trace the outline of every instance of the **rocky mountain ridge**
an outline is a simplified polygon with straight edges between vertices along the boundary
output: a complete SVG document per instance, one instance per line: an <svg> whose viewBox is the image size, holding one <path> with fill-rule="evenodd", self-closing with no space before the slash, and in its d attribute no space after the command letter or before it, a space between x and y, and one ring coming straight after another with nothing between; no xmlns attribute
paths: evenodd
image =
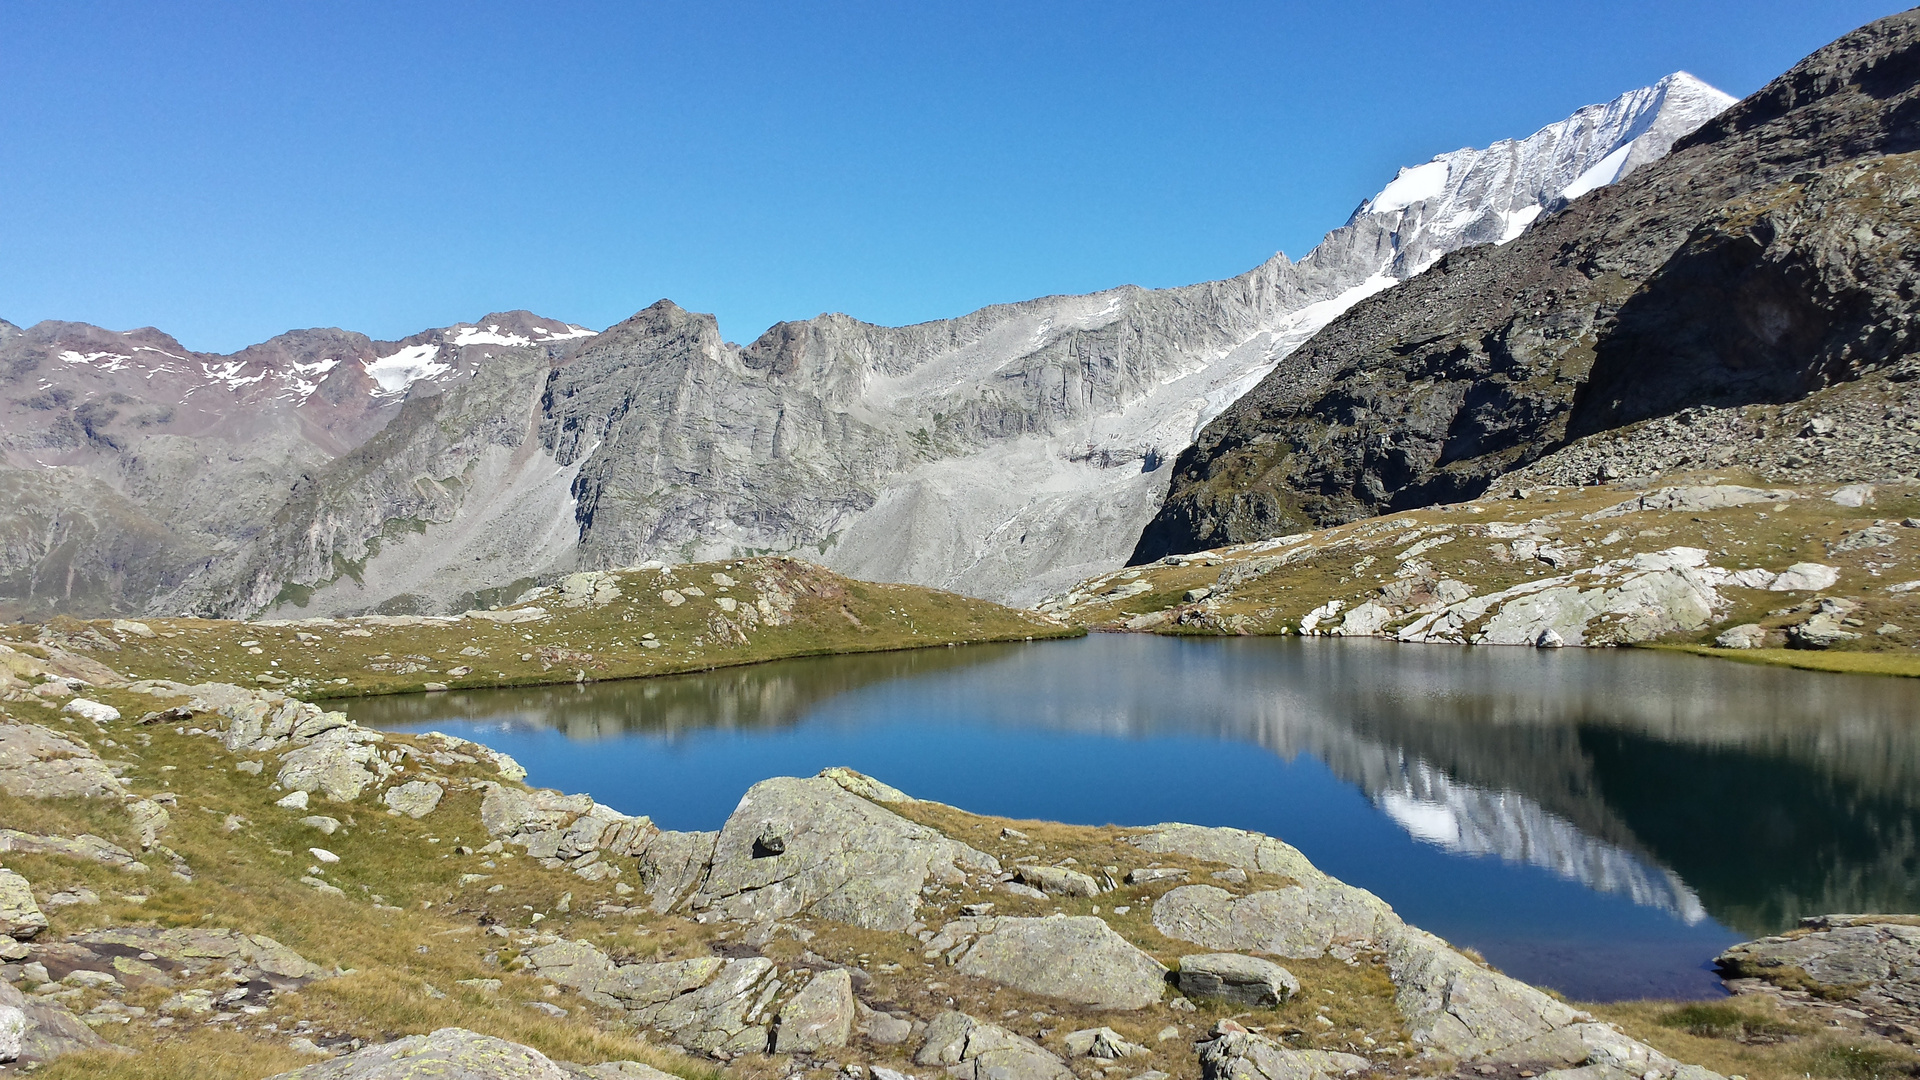
<svg viewBox="0 0 1920 1080"><path fill-rule="evenodd" d="M1167 290L1127 288L992 307L958 319L890 329L834 315L776 326L746 348L723 341L713 320L662 302L602 334L516 312L380 345L341 331L303 331L225 358L193 355L151 330L120 335L67 323L0 330L0 357L10 373L1 482L17 507L0 529L0 581L16 615L53 610L230 614L450 610L568 570L794 551L858 577L920 583L1018 603L1120 562L1165 490L1167 461L1199 428L1335 315L1460 245L1503 240L1575 189L1635 169L1730 100L1682 73L1519 140L1445 155L1400 176L1297 264L1282 255L1235 279Z"/></svg>

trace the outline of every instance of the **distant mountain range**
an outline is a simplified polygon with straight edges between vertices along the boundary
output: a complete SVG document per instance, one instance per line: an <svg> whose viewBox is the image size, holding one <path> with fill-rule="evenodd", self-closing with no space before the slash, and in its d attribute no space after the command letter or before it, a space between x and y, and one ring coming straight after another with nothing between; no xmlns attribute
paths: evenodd
<svg viewBox="0 0 1920 1080"><path fill-rule="evenodd" d="M720 339L715 321L663 301L604 333L515 311L386 343L336 329L291 332L228 356L192 353L156 329L115 332L77 323L0 324L0 616L187 612L234 615L442 610L489 602L571 569L791 551L856 576L921 583L1019 604L1123 561L1166 495L1171 462L1206 425L1342 312L1470 245L1508 243L1568 202L1636 171L1732 103L1729 97L1680 72L1519 139L1446 154L1402 172L1298 263L1279 255L1236 279L1173 289L1125 288L990 307L956 319L888 329L836 315L777 325L745 348Z"/></svg>

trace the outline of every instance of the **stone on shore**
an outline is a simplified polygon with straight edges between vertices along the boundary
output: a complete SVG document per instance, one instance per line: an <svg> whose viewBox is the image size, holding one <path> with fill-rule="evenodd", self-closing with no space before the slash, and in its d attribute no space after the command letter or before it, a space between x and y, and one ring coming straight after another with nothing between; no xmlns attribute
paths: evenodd
<svg viewBox="0 0 1920 1080"><path fill-rule="evenodd" d="M962 974L988 979L1026 992L1057 998L1096 1009L1139 1009L1161 1000L1165 986L1166 968L1130 943L1098 917L1056 915L1043 918L999 918L955 965Z"/></svg>

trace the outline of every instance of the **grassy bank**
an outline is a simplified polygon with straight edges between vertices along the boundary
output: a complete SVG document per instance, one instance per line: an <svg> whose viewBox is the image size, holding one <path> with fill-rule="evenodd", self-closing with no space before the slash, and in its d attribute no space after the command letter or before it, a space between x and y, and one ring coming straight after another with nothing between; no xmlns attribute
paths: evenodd
<svg viewBox="0 0 1920 1080"><path fill-rule="evenodd" d="M17 624L0 630L10 644L39 641L84 653L131 677L260 686L311 699L459 688L523 686L673 674L791 657L1074 636L1084 631L1028 612L927 588L856 581L794 559L755 559L575 576L572 590L559 589L481 617L441 619L414 616L248 622L194 619L151 619L134 623L59 619L44 628Z"/></svg>

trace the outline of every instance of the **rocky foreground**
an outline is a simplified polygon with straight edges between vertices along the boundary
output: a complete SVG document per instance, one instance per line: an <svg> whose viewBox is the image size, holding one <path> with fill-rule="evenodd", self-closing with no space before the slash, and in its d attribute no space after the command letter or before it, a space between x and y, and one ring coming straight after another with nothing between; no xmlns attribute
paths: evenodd
<svg viewBox="0 0 1920 1080"><path fill-rule="evenodd" d="M1004 822L917 800L848 769L757 783L718 832L672 833L581 796L527 788L512 760L458 738L383 734L272 690L124 678L83 656L0 651L6 721L0 724L0 849L0 1055L62 1075L115 1075L121 1045L150 1060L213 1062L220 1051L243 1059L221 1075L260 1076L324 1056L295 1075L329 1077L710 1075L715 1062L746 1075L896 1075L1050 1080L1170 1076L1297 1078L1478 1069L1558 1077L1710 1080L1714 1073L1676 1059L1403 923L1378 897L1325 876L1288 844L1252 832L1171 824L1136 830Z"/></svg>

